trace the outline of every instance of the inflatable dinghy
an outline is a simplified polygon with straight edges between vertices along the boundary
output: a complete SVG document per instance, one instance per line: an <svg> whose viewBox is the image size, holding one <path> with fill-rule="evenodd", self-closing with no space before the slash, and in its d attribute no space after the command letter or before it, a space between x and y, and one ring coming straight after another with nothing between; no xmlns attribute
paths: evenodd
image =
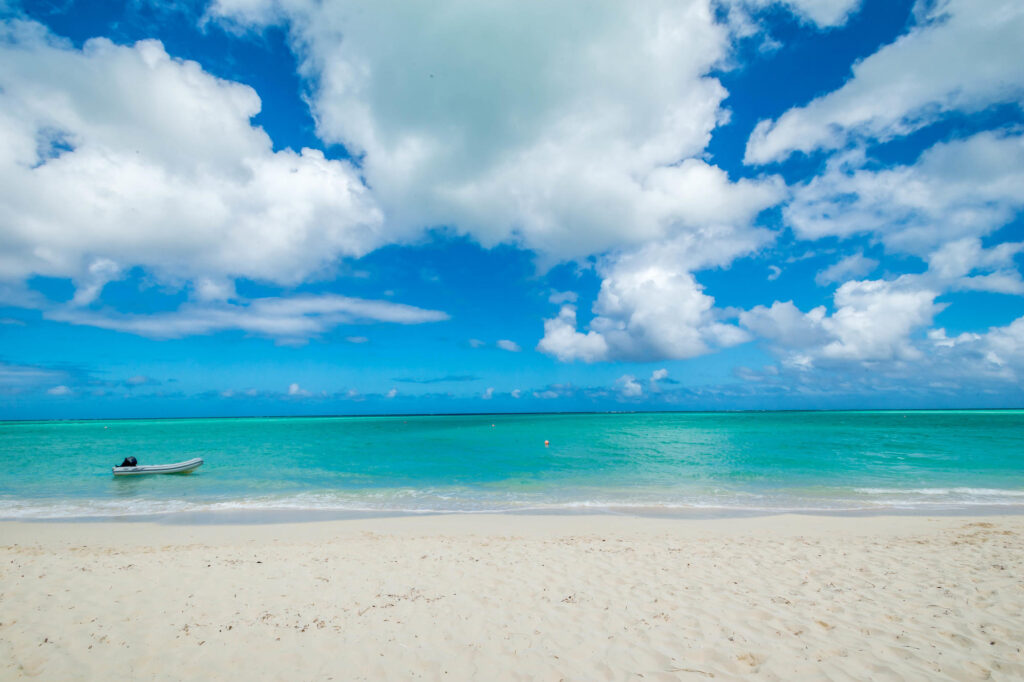
<svg viewBox="0 0 1024 682"><path fill-rule="evenodd" d="M125 466L115 466L111 468L115 476L155 474L187 473L192 471L204 463L203 459L198 457L186 461L170 464Z"/></svg>

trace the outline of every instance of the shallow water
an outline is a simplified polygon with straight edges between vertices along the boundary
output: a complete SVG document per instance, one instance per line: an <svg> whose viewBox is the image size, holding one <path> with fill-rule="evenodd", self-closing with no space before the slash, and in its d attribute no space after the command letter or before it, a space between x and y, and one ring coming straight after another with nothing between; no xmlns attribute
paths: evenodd
<svg viewBox="0 0 1024 682"><path fill-rule="evenodd" d="M960 510L985 507L1024 512L1024 410L984 411L704 413L134 420L0 423L0 518L62 518L142 515L213 510L313 510L387 512L560 511L567 510L673 512ZM109 468L131 453L142 463L168 463L201 456L206 464L191 475L114 478Z"/></svg>

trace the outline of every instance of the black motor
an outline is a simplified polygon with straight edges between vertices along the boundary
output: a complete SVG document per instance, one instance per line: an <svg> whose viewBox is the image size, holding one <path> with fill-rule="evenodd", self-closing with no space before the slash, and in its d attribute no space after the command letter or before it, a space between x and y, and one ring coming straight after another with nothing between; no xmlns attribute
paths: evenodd
<svg viewBox="0 0 1024 682"><path fill-rule="evenodd" d="M124 461L118 466L123 467L132 467L137 466L137 459L133 456L129 456L124 459Z"/></svg>

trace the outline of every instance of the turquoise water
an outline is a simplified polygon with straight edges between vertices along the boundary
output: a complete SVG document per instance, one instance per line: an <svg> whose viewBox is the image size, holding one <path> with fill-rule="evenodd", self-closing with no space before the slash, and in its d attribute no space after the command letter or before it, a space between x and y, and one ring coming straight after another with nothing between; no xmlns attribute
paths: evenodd
<svg viewBox="0 0 1024 682"><path fill-rule="evenodd" d="M812 510L953 510L985 507L1024 511L1024 410L995 411L710 413L134 420L0 423L0 518L51 518L148 515L168 512L237 509L272 510L305 509L362 512L441 512L592 509L684 513L693 510L755 511ZM131 453L142 463L168 463L201 456L207 463L191 475L114 478L109 468Z"/></svg>

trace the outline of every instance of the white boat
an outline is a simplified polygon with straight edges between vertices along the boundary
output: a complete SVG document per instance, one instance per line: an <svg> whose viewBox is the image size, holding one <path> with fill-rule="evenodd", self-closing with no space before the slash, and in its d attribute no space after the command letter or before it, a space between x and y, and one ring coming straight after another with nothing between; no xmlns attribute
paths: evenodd
<svg viewBox="0 0 1024 682"><path fill-rule="evenodd" d="M204 463L203 459L198 457L186 461L170 464L126 466L115 466L111 468L115 476L155 474L187 473L192 471Z"/></svg>

